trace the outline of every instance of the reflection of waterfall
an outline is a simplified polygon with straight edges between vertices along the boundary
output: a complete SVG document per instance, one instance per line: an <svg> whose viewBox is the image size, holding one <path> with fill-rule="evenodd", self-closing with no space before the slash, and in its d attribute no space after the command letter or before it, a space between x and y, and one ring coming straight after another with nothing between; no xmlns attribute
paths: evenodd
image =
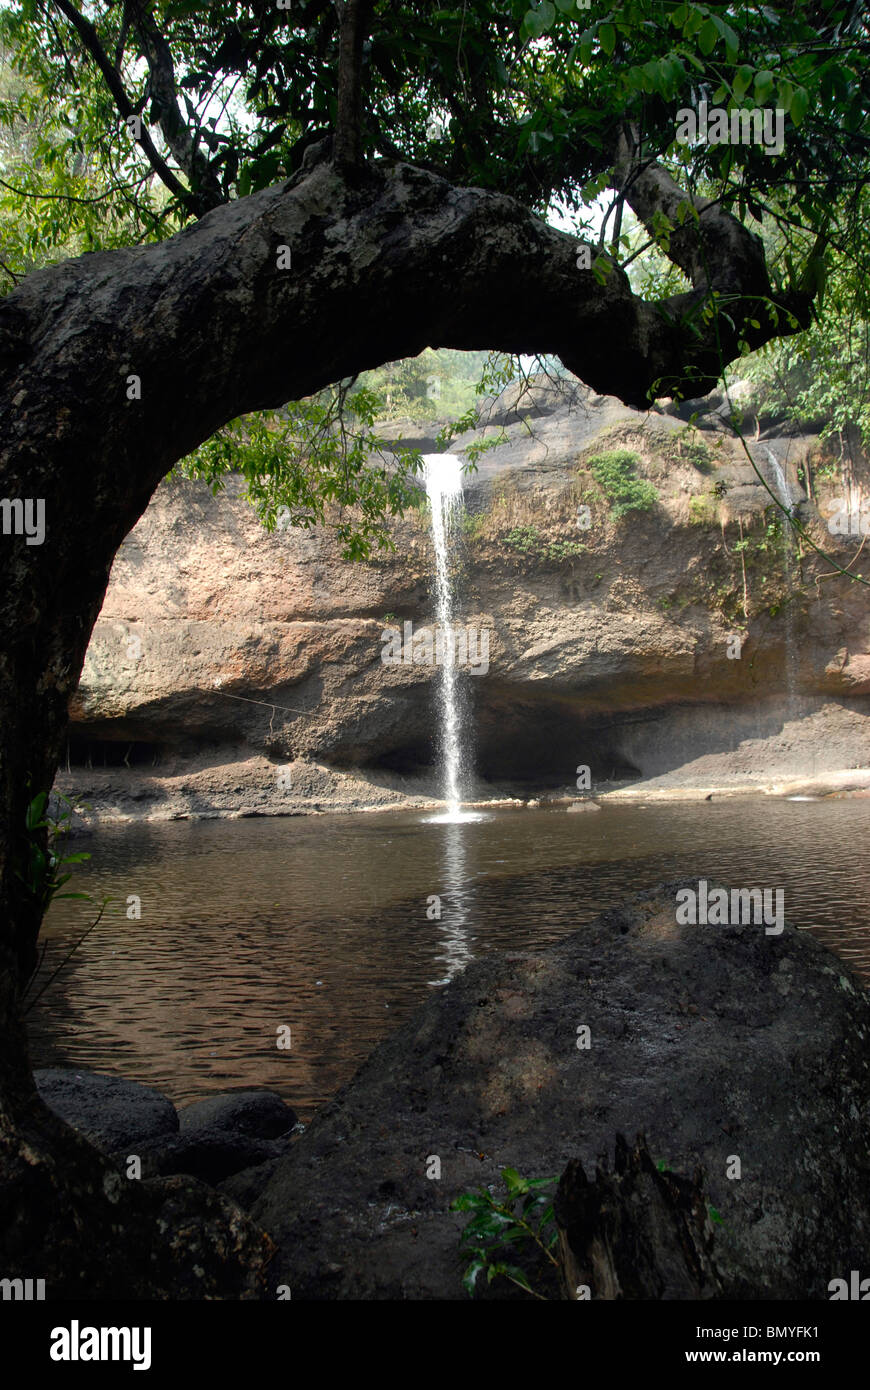
<svg viewBox="0 0 870 1390"><path fill-rule="evenodd" d="M796 712L798 689L798 665L793 610L794 584L792 562L792 529L786 518L780 514L782 542L782 556L786 593L784 605L785 639L785 674L787 697L787 713L792 718ZM765 452L771 466L771 485L780 503L791 513L798 499L794 498L784 470L775 454L769 447L765 446Z"/></svg>
<svg viewBox="0 0 870 1390"><path fill-rule="evenodd" d="M463 825L457 822L444 825L445 836L442 875L444 901L439 929L442 937L441 949L434 959L445 966L444 977L428 982L432 985L445 985L473 959L467 925L468 917L466 898L466 859L467 831Z"/></svg>
<svg viewBox="0 0 870 1390"><path fill-rule="evenodd" d="M463 761L462 752L462 724L457 675L455 643L453 639L453 592L449 561L449 542L462 508L462 487L461 462L456 456L448 454L424 455L426 489L431 508L431 521L436 567L435 579L437 620L441 635L441 658L438 676L438 692L440 719L440 760L444 794L451 818L458 816L461 801Z"/></svg>

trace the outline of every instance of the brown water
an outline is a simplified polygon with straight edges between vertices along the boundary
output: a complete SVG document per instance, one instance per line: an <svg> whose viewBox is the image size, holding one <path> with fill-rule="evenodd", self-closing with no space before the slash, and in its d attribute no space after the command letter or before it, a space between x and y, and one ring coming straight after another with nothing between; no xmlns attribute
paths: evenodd
<svg viewBox="0 0 870 1390"><path fill-rule="evenodd" d="M734 887L783 887L787 919L814 932L870 980L870 868L867 856L870 801L796 802L761 800L601 808L600 813L567 814L565 809L495 811L474 822L449 825L408 814L175 823L104 830L73 845L93 855L70 887L116 901L30 1014L36 1065L79 1065L155 1084L179 1103L231 1086L264 1084L280 1091L304 1119L348 1079L377 1042L466 962L494 949L532 947L556 941L629 893L674 877L714 877ZM47 925L45 978L90 920L86 903L55 903ZM127 920L127 896L141 898L141 920ZM275 1046L282 1025L291 1028L289 1051ZM428 918L433 894L441 898L441 921Z"/></svg>

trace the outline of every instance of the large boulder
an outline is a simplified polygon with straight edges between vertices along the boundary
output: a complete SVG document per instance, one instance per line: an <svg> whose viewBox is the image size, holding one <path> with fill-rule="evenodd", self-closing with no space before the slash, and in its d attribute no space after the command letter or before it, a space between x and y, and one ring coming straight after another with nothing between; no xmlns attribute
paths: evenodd
<svg viewBox="0 0 870 1390"><path fill-rule="evenodd" d="M558 1175L575 1158L591 1172L599 1155L613 1152L615 1134L645 1133L654 1160L687 1179L702 1165L706 1195L719 1216L714 1257L727 1295L757 1299L828 1298L828 1282L858 1268L870 1274L870 1008L863 985L843 962L805 932L786 926L779 935L761 926L678 925L674 883L639 897L623 909L609 912L553 948L487 957L472 965L383 1043L274 1169L250 1214L280 1246L269 1277L291 1286L293 1298L462 1298L457 1238L466 1218L448 1210L455 1196L496 1181L506 1165L531 1178Z"/></svg>
<svg viewBox="0 0 870 1390"><path fill-rule="evenodd" d="M83 1069L46 1068L35 1071L34 1075L38 1091L46 1105L68 1124L105 1152L132 1149L177 1133L179 1126L178 1116L171 1101L154 1088L132 1081Z"/></svg>

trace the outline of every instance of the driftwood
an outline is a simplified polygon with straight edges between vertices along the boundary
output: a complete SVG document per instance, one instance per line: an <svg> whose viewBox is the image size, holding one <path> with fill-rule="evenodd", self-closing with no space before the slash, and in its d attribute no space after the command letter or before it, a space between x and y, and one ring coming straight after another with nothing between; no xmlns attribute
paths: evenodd
<svg viewBox="0 0 870 1390"><path fill-rule="evenodd" d="M723 1296L722 1283L713 1259L714 1231L703 1192L703 1172L699 1167L691 1180L656 1168L641 1134L630 1151L623 1135L616 1135L614 1171L610 1171L606 1158L598 1160L593 1182L588 1179L579 1160L571 1160L561 1178L553 1207L559 1232L560 1265L564 1296L569 1299L709 1299Z"/></svg>

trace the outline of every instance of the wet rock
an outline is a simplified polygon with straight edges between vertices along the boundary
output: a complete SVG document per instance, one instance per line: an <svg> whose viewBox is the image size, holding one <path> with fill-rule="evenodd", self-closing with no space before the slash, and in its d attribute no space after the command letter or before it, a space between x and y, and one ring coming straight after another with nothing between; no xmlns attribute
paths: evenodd
<svg viewBox="0 0 870 1390"><path fill-rule="evenodd" d="M178 1116L171 1101L154 1088L129 1080L81 1069L46 1068L34 1072L38 1091L49 1109L105 1152L133 1147L178 1132Z"/></svg>
<svg viewBox="0 0 870 1390"><path fill-rule="evenodd" d="M293 1298L463 1299L457 1240L467 1217L449 1210L455 1197L486 1184L498 1185L500 1170L509 1165L527 1177L557 1177L574 1158L590 1173L600 1155L612 1151L614 1134L645 1133L654 1162L689 1180L701 1165L706 1194L719 1216L712 1256L727 1296L760 1299L828 1298L828 1281L866 1263L870 1233L870 1003L859 979L818 941L786 924L781 934L767 934L763 925L696 926L676 923L676 891L694 885L669 884L600 917L553 948L477 960L384 1042L278 1163L250 1214L280 1246L269 1274L293 1287ZM440 1158L440 1179L426 1177L431 1156ZM590 1029L591 1046L581 1048L583 1025Z"/></svg>

